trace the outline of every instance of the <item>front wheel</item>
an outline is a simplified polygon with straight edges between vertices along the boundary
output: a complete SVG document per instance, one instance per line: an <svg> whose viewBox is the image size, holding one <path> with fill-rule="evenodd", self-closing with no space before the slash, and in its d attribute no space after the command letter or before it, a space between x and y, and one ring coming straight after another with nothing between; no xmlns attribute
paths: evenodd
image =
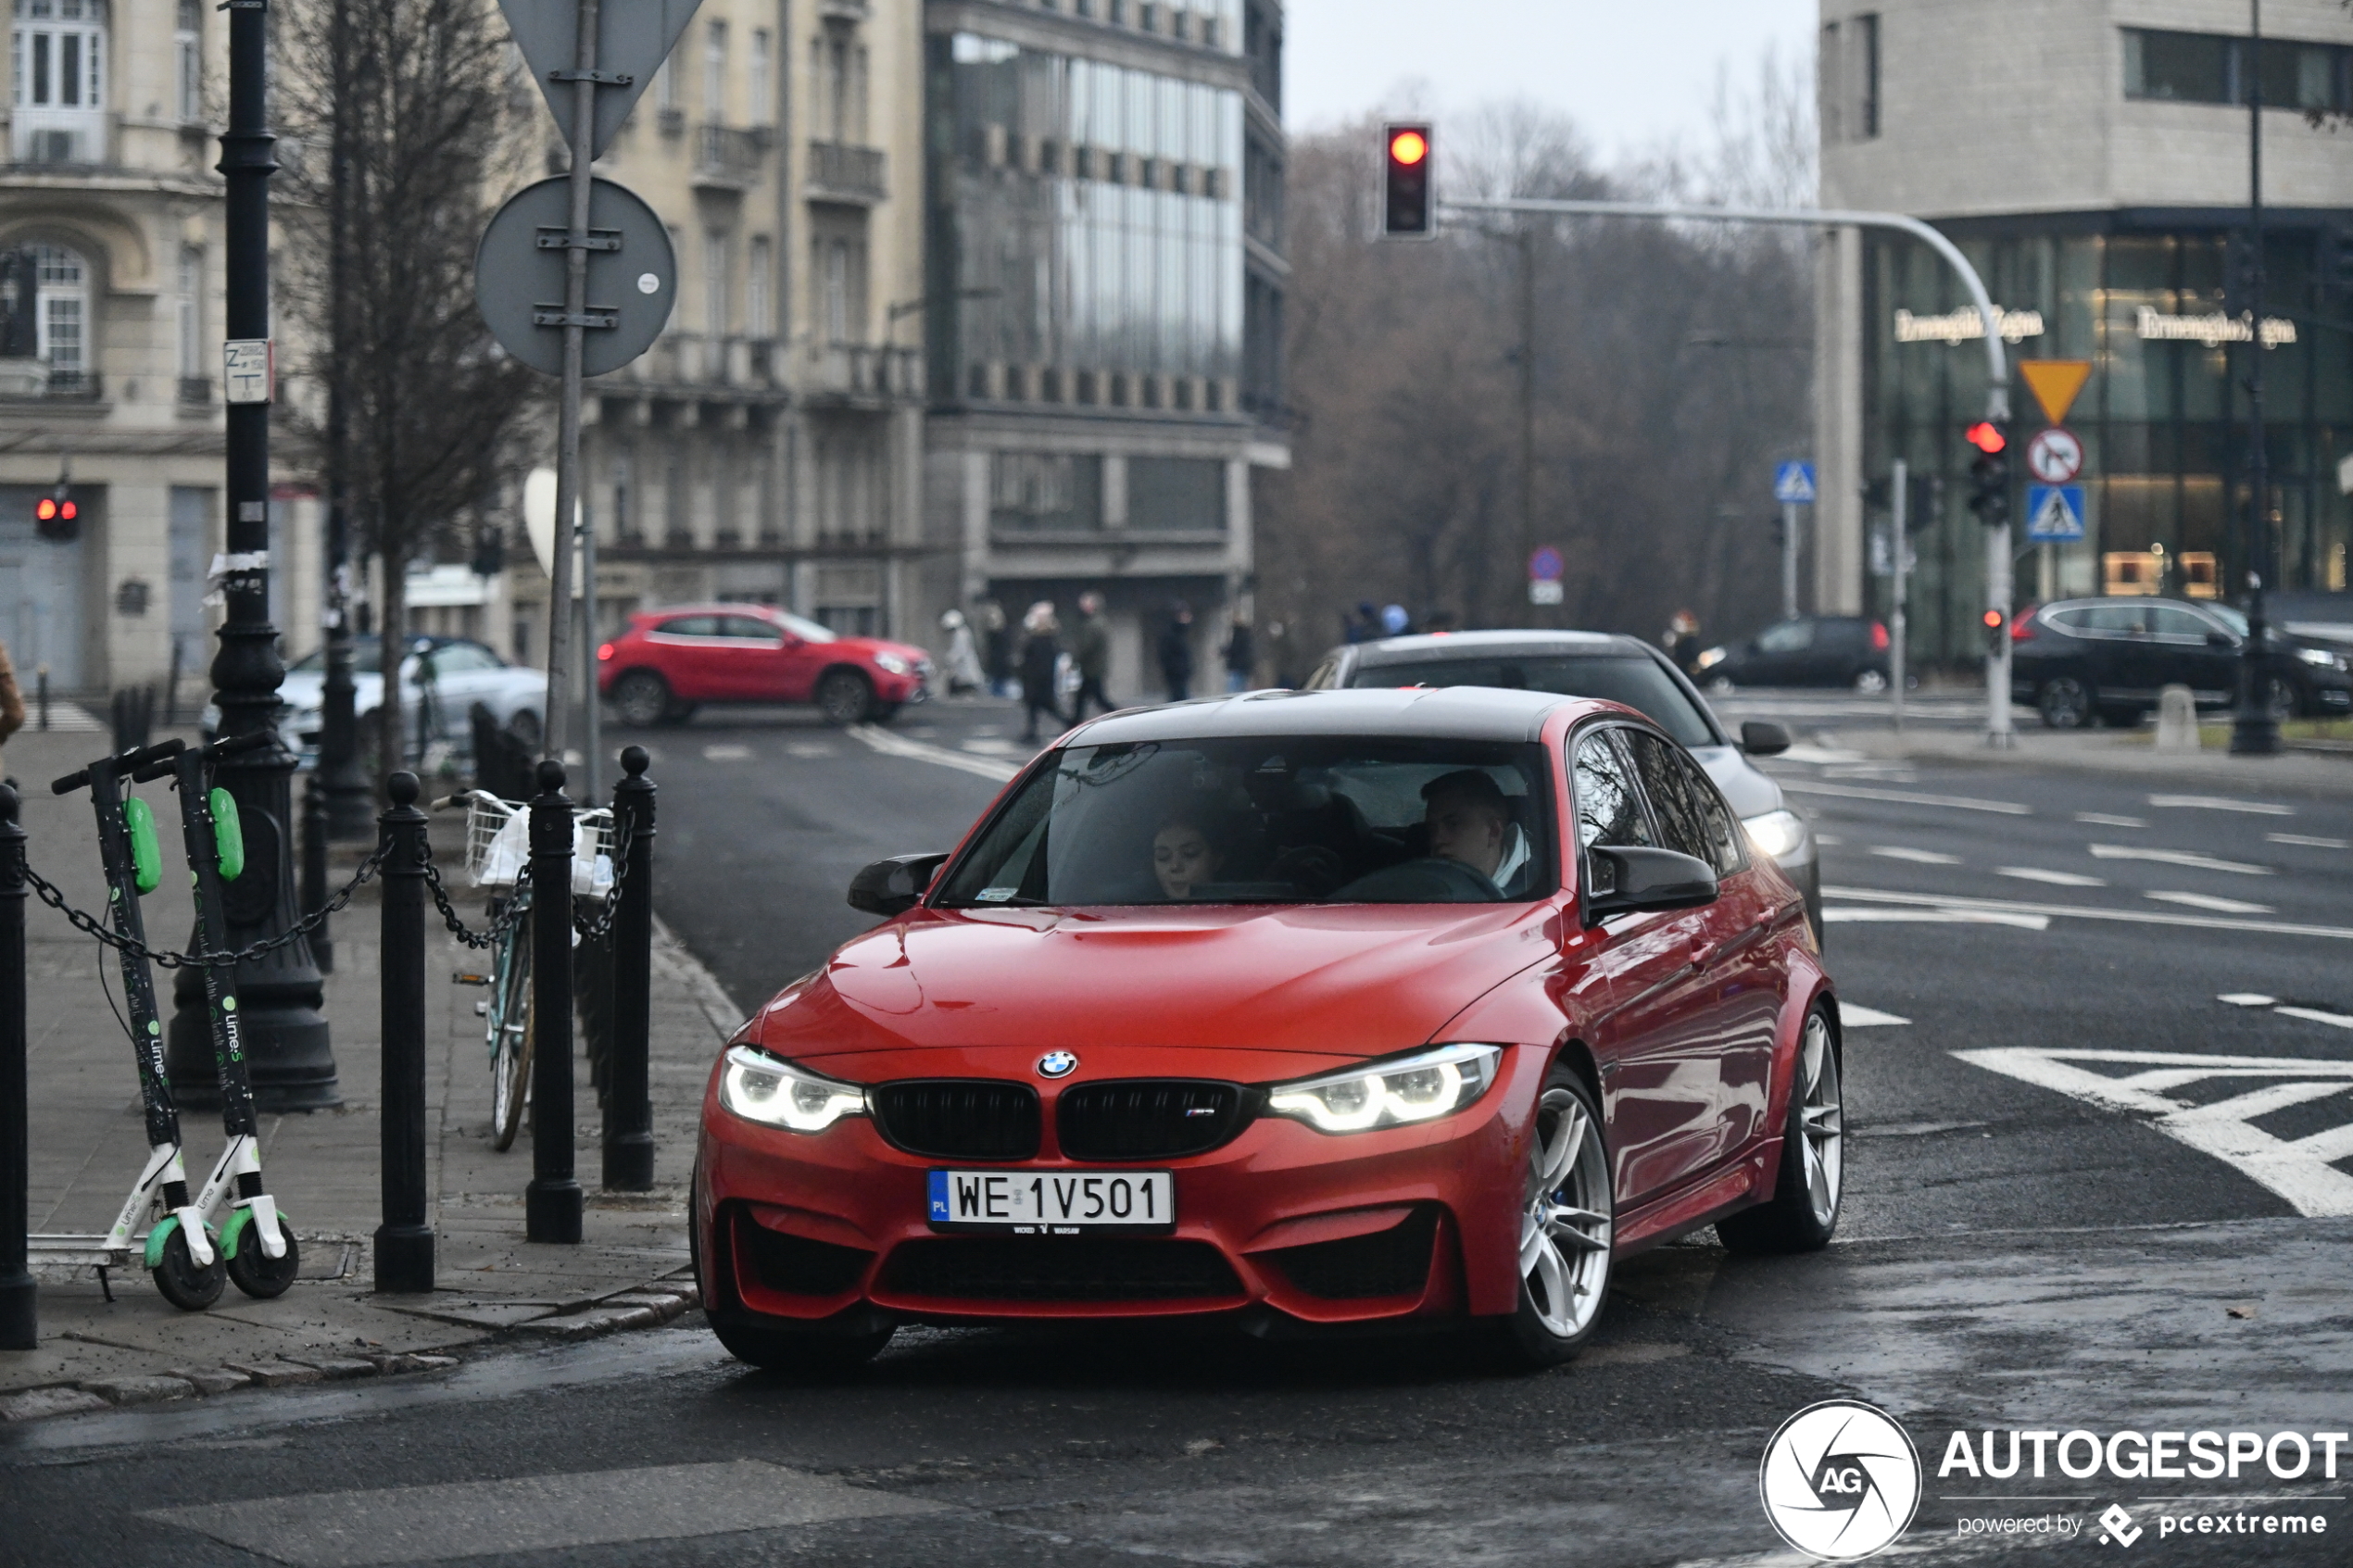
<svg viewBox="0 0 2353 1568"><path fill-rule="evenodd" d="M1718 674L1705 680L1702 689L1708 695L1714 696L1729 696L1736 691L1735 684L1729 676Z"/></svg>
<svg viewBox="0 0 2353 1568"><path fill-rule="evenodd" d="M211 1264L198 1268L190 1254L184 1231L176 1225L164 1242L159 1261L151 1273L158 1290L173 1306L189 1311L201 1311L213 1305L221 1296L227 1277L226 1266L219 1247L215 1246Z"/></svg>
<svg viewBox="0 0 2353 1568"><path fill-rule="evenodd" d="M2096 706L2093 692L2083 681L2073 675L2057 675L2044 681L2036 695L2036 702L2045 726L2055 730L2065 731L2090 728L2094 722Z"/></svg>
<svg viewBox="0 0 2353 1568"><path fill-rule="evenodd" d="M1864 695L1875 695L1883 693L1888 689L1889 682L1886 674L1876 669L1866 669L1856 673L1852 682L1852 687L1856 693Z"/></svg>
<svg viewBox="0 0 2353 1568"><path fill-rule="evenodd" d="M1718 1236L1729 1250L1752 1254L1815 1251L1828 1245L1839 1218L1843 1185L1843 1106L1840 1064L1827 1016L1818 1007L1807 1018L1795 1061L1779 1178L1771 1199L1717 1223Z"/></svg>
<svg viewBox="0 0 2353 1568"><path fill-rule="evenodd" d="M535 710L524 709L517 712L507 721L506 732L524 750L535 752L541 747L544 738L544 725L541 717Z"/></svg>
<svg viewBox="0 0 2353 1568"><path fill-rule="evenodd" d="M258 1224L248 1219L238 1240L236 1254L227 1260L228 1279L245 1295L258 1299L271 1299L283 1295L298 1276L300 1262L297 1240L284 1214L277 1215L277 1223L285 1247L282 1257L271 1260L264 1251Z"/></svg>
<svg viewBox="0 0 2353 1568"><path fill-rule="evenodd" d="M1551 1367L1571 1360L1589 1340L1601 1315L1611 1271L1614 1227L1614 1197L1600 1114L1588 1089L1573 1073L1556 1067L1539 1099L1529 1137L1529 1153L1518 1213L1518 1306L1503 1326L1503 1348L1508 1361L1526 1369Z"/></svg>
<svg viewBox="0 0 2353 1568"><path fill-rule="evenodd" d="M837 669L826 673L819 682L815 693L816 703L828 723L844 727L865 721L875 705L872 685L862 674L854 670Z"/></svg>
<svg viewBox="0 0 2353 1568"><path fill-rule="evenodd" d="M655 671L640 670L626 672L613 684L611 699L616 714L623 724L637 728L650 727L663 721L673 705L672 694L666 681Z"/></svg>

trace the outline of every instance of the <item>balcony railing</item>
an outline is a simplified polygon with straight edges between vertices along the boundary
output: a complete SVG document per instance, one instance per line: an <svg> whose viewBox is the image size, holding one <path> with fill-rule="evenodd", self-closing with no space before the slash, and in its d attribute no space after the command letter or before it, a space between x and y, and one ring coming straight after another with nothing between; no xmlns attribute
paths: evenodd
<svg viewBox="0 0 2353 1568"><path fill-rule="evenodd" d="M880 149L833 142L814 141L811 142L807 180L809 199L870 205L887 198L885 153Z"/></svg>
<svg viewBox="0 0 2353 1568"><path fill-rule="evenodd" d="M812 348L806 391L812 395L830 395L851 399L901 401L920 398L924 393L921 352L917 348L852 344L835 344Z"/></svg>
<svg viewBox="0 0 2353 1568"><path fill-rule="evenodd" d="M768 391L779 386L780 354L776 345L768 340L675 332L663 334L649 352L620 372L634 380L700 386L718 386L750 391Z"/></svg>
<svg viewBox="0 0 2353 1568"><path fill-rule="evenodd" d="M208 407L212 400L212 383L210 378L203 376L191 377L183 376L177 380L177 401L182 407L197 408Z"/></svg>
<svg viewBox="0 0 2353 1568"><path fill-rule="evenodd" d="M97 403L104 395L101 376L93 371L45 367L45 373L36 372L31 375L0 374L0 400L11 403L35 402L57 403ZM31 366L36 362L12 360L6 362L9 367Z"/></svg>
<svg viewBox="0 0 2353 1568"><path fill-rule="evenodd" d="M695 179L698 185L739 190L747 188L759 177L771 144L771 133L764 128L744 129L717 124L699 125L695 144Z"/></svg>

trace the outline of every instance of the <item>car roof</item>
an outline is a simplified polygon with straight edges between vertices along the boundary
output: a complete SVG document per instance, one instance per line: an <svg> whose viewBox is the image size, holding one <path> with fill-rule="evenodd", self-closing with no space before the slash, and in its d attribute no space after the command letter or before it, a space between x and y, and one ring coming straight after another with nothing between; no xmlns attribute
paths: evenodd
<svg viewBox="0 0 2353 1568"><path fill-rule="evenodd" d="M661 606L635 612L635 619L655 619L695 614L744 614L764 619L774 619L780 612L777 607L752 602L711 601Z"/></svg>
<svg viewBox="0 0 2353 1568"><path fill-rule="evenodd" d="M1358 665L1367 666L1449 658L1496 657L1513 655L1629 653L1647 650L1638 639L1614 633L1534 629L1506 629L1390 637L1354 646Z"/></svg>
<svg viewBox="0 0 2353 1568"><path fill-rule="evenodd" d="M1467 686L1460 687L1355 688L1316 691L1271 690L1171 704L1110 715L1076 728L1068 738L1069 745L1089 745L1254 736L1315 735L1369 735L1521 742L1539 740L1548 718L1563 709L1617 712L1612 705L1547 693Z"/></svg>

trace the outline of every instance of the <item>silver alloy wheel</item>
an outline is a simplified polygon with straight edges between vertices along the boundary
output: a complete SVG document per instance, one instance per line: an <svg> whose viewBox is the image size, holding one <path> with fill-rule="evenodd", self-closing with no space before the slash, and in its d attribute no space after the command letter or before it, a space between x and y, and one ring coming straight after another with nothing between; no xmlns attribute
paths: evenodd
<svg viewBox="0 0 2353 1568"><path fill-rule="evenodd" d="M1803 1167L1809 1208L1816 1223L1828 1230L1838 1213L1843 1171L1843 1092L1836 1053L1832 1050L1827 1020L1818 1010L1807 1018L1798 1062Z"/></svg>
<svg viewBox="0 0 2353 1568"><path fill-rule="evenodd" d="M1852 684L1854 690L1859 694L1875 695L1885 692L1888 686L1888 676L1874 669L1866 669L1856 675Z"/></svg>
<svg viewBox="0 0 2353 1568"><path fill-rule="evenodd" d="M1530 1305L1543 1327L1557 1337L1573 1338L1589 1328L1601 1308L1609 1270L1612 1230L1608 1164L1598 1125L1575 1093L1558 1086L1547 1090L1538 1104L1530 1144L1530 1167L1521 1228L1519 1264Z"/></svg>

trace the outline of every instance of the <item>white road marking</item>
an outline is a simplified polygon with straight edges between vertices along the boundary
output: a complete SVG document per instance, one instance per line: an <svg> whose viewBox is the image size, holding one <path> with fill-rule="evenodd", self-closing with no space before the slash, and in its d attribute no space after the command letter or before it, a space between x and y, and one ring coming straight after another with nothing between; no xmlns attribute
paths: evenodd
<svg viewBox="0 0 2353 1568"><path fill-rule="evenodd" d="M1869 788L1816 782L1783 779L1780 784L1783 791L1899 804L1924 805L2016 816L2033 815L2033 809L2024 804L1969 797Z"/></svg>
<svg viewBox="0 0 2353 1568"><path fill-rule="evenodd" d="M1922 906L1933 909L2025 912L2089 920L2180 927L2208 931L2233 931L2353 941L2353 927L2328 926L2220 916L2177 915L2142 909L2089 907L1977 898L1950 895L1930 895L1833 885L1823 888L1825 896L1884 904Z"/></svg>
<svg viewBox="0 0 2353 1568"><path fill-rule="evenodd" d="M2245 1008L2266 1008L2275 1005L2277 998L2264 994L2249 993L2219 994L2217 999L2229 1005Z"/></svg>
<svg viewBox="0 0 2353 1568"><path fill-rule="evenodd" d="M2232 915L2259 915L2277 912L2273 907L2193 892L2169 891L2147 891L2145 896L2151 899Z"/></svg>
<svg viewBox="0 0 2353 1568"><path fill-rule="evenodd" d="M2104 879L2084 874L2030 867L1997 867L1998 875L2059 886L2079 887L2098 887L2108 885Z"/></svg>
<svg viewBox="0 0 2353 1568"><path fill-rule="evenodd" d="M2353 1126L2338 1126L2302 1138L2284 1139L2253 1125L2254 1118L2353 1089L2353 1062L2073 1048L1995 1047L1955 1052L1959 1060L2114 1110L2148 1119L2156 1130L2226 1162L2283 1198L2306 1217L2353 1215L2353 1178L2331 1163L2353 1149ZM2215 1077L2282 1080L2217 1102L2196 1105L2163 1092ZM2081 1062L2134 1065L2145 1071L2114 1077L2076 1064Z"/></svg>
<svg viewBox="0 0 2353 1568"><path fill-rule="evenodd" d="M1913 1021L1906 1018L1852 1003L1842 1002L1839 1010L1841 1023L1849 1028L1907 1025Z"/></svg>
<svg viewBox="0 0 2353 1568"><path fill-rule="evenodd" d="M1839 836L1818 833L1814 835L1817 846L1829 846L1835 847L1843 845L1844 841Z"/></svg>
<svg viewBox="0 0 2353 1568"><path fill-rule="evenodd" d="M1869 853L1876 856L1929 865L1957 865L1961 863L1959 857L1940 852L1906 847L1871 847Z"/></svg>
<svg viewBox="0 0 2353 1568"><path fill-rule="evenodd" d="M2282 1004L2274 1009L2278 1014L2353 1030L2353 1016L2315 1009Z"/></svg>
<svg viewBox="0 0 2353 1568"><path fill-rule="evenodd" d="M816 742L790 742L785 747L787 754L795 759L812 759L834 758L838 755L837 748L830 744Z"/></svg>
<svg viewBox="0 0 2353 1568"><path fill-rule="evenodd" d="M2219 797L2196 795L2153 794L2147 799L2152 807L2163 809L2195 809L2273 816L2291 816L2296 813L2294 808L2284 805Z"/></svg>
<svg viewBox="0 0 2353 1568"><path fill-rule="evenodd" d="M2271 868L2248 863L2222 859L2198 852L2136 847L2094 844L2086 847L2095 859L2151 861L2193 869L2246 875L2273 875Z"/></svg>
<svg viewBox="0 0 2353 1568"><path fill-rule="evenodd" d="M892 734L873 726L861 724L849 728L847 734L882 754L921 760L1000 782L1011 781L1021 770L1015 763L982 758Z"/></svg>
<svg viewBox="0 0 2353 1568"><path fill-rule="evenodd" d="M2143 818L2092 812L2080 812L2075 814L2074 821L2080 823L2133 828L2145 828L2149 823Z"/></svg>
<svg viewBox="0 0 2353 1568"><path fill-rule="evenodd" d="M1794 743L1778 756L1790 762L1820 765L1854 764L1868 761L1867 754L1856 750L1823 746L1804 743Z"/></svg>
<svg viewBox="0 0 2353 1568"><path fill-rule="evenodd" d="M1825 922L1996 924L2038 931L2048 928L2048 915L2003 911L1933 908L1911 909L1860 909L1833 906L1823 909L1822 917Z"/></svg>
<svg viewBox="0 0 2353 1568"><path fill-rule="evenodd" d="M960 749L973 754L991 757L1013 758L1026 756L1025 751L1011 741L989 737L971 737L960 743Z"/></svg>
<svg viewBox="0 0 2353 1568"><path fill-rule="evenodd" d="M2267 842L2289 846L2339 849L2353 848L2353 842L2343 838L2281 834L2265 834Z"/></svg>
<svg viewBox="0 0 2353 1568"><path fill-rule="evenodd" d="M713 761L736 761L749 759L752 756L751 747L742 745L718 744L706 746L701 749L704 759Z"/></svg>

